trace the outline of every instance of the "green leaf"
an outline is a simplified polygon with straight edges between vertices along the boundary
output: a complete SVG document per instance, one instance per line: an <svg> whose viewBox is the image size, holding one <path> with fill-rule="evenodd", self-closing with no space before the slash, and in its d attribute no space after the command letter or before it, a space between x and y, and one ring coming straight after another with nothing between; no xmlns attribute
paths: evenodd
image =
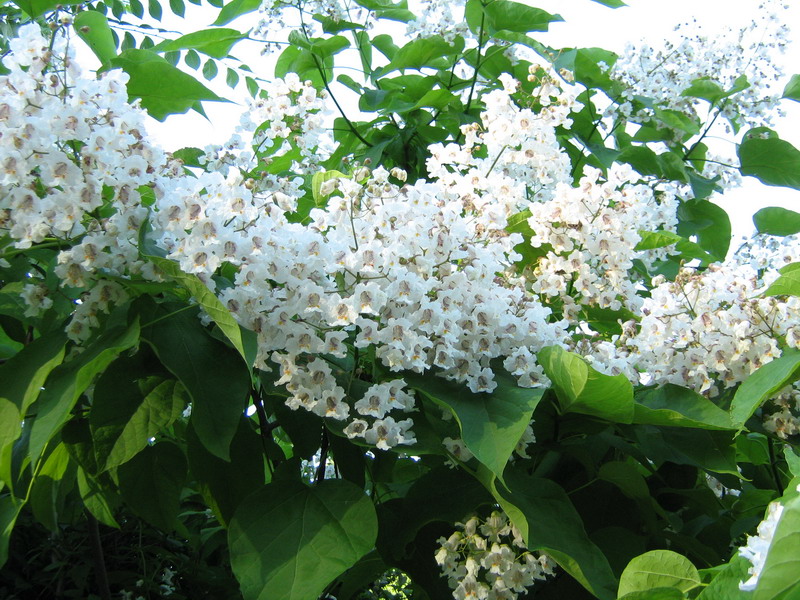
<svg viewBox="0 0 800 600"><path fill-rule="evenodd" d="M598 471L598 478L602 480L607 481L618 487L627 497L634 499L641 499L648 498L650 494L645 478L639 471L636 466L630 463L622 461L612 461L603 464Z"/></svg>
<svg viewBox="0 0 800 600"><path fill-rule="evenodd" d="M657 588L652 588L645 591L639 591L630 593L620 597L620 600L682 600L686 598L686 595L677 588L659 587Z"/></svg>
<svg viewBox="0 0 800 600"><path fill-rule="evenodd" d="M731 474L738 477L739 473L736 461L735 445L733 440L734 432L715 430L705 430L682 427L665 427L641 426L636 428L635 432L639 445L646 456L657 464L667 461L679 464L690 465L714 472Z"/></svg>
<svg viewBox="0 0 800 600"><path fill-rule="evenodd" d="M185 13L185 5L183 0L169 0L170 9L171 9L173 13L180 17L184 17Z"/></svg>
<svg viewBox="0 0 800 600"><path fill-rule="evenodd" d="M199 69L201 62L201 60L197 52L193 50L189 50L184 56L184 61L186 65L195 70Z"/></svg>
<svg viewBox="0 0 800 600"><path fill-rule="evenodd" d="M620 0L591 0L608 7L614 9L622 7L627 6L625 3Z"/></svg>
<svg viewBox="0 0 800 600"><path fill-rule="evenodd" d="M189 465L193 479L197 481L202 494L222 524L228 525L238 505L250 494L254 492L264 484L263 450L259 436L251 427L250 420L242 415L238 429L231 443L231 461L227 462L211 454L200 441L193 428L189 427L186 438Z"/></svg>
<svg viewBox="0 0 800 600"><path fill-rule="evenodd" d="M418 69L429 66L431 61L441 57L459 54L463 50L464 40L458 37L452 45L443 38L439 37L422 38L409 42L397 51L390 64L380 70L382 75L395 70ZM377 42L377 38L373 42ZM380 48L377 43L375 45Z"/></svg>
<svg viewBox="0 0 800 600"><path fill-rule="evenodd" d="M242 15L258 10L261 4L261 0L235 0L225 4L222 8L218 16L213 25L218 26L225 25Z"/></svg>
<svg viewBox="0 0 800 600"><path fill-rule="evenodd" d="M111 60L117 55L117 47L106 17L99 12L92 10L86 10L78 13L74 18L73 27L80 38L87 44L104 66L109 65Z"/></svg>
<svg viewBox="0 0 800 600"><path fill-rule="evenodd" d="M149 446L118 468L119 488L125 502L132 511L149 523L165 532L176 530L181 492L187 471L186 459L180 448L172 442L163 441Z"/></svg>
<svg viewBox="0 0 800 600"><path fill-rule="evenodd" d="M736 555L731 560L711 581L702 591L696 600L746 600L752 597L749 592L744 592L739 589L739 583L749 579L748 569L752 566L750 562L742 556Z"/></svg>
<svg viewBox="0 0 800 600"><path fill-rule="evenodd" d="M151 17L157 21L160 21L162 16L162 9L159 0L148 0L148 12Z"/></svg>
<svg viewBox="0 0 800 600"><path fill-rule="evenodd" d="M22 427L22 418L16 405L4 397L0 397L0 449L4 448L14 442L20 436ZM2 477L2 472L0 472L0 481L5 481L5 477Z"/></svg>
<svg viewBox="0 0 800 600"><path fill-rule="evenodd" d="M800 296L800 269L793 269L782 273L769 287L763 294L765 296Z"/></svg>
<svg viewBox="0 0 800 600"><path fill-rule="evenodd" d="M373 505L361 489L344 480L324 480L311 488L293 480L273 483L252 494L237 508L229 529L231 565L245 600L316 600L333 580L355 564L373 548L377 533L377 519Z"/></svg>
<svg viewBox="0 0 800 600"><path fill-rule="evenodd" d="M140 0L129 0L129 5L131 14L140 19L144 16L144 9L142 4Z"/></svg>
<svg viewBox="0 0 800 600"><path fill-rule="evenodd" d="M183 272L178 263L168 259L153 255L142 255L153 263L167 277L185 288L219 328L244 360L248 370L252 371L257 349L257 343L254 332L242 329L227 308L216 296L196 275Z"/></svg>
<svg viewBox="0 0 800 600"><path fill-rule="evenodd" d="M25 502L17 500L11 495L2 495L0 498L0 568L8 561L8 550L10 538L17 518Z"/></svg>
<svg viewBox="0 0 800 600"><path fill-rule="evenodd" d="M195 106L200 101L225 101L190 75L180 70L154 52L140 49L132 49L124 51L111 61L112 65L123 69L130 77L127 88L130 99L140 98L142 105L154 119L162 121L169 115L184 113Z"/></svg>
<svg viewBox="0 0 800 600"><path fill-rule="evenodd" d="M800 74L794 74L786 86L783 93L782 97L788 99L800 102Z"/></svg>
<svg viewBox="0 0 800 600"><path fill-rule="evenodd" d="M0 397L6 398L16 406L20 414L24 415L27 410L39 396L45 381L52 370L62 362L65 353L66 335L61 331L57 331L38 338L28 345L21 351L0 366Z"/></svg>
<svg viewBox="0 0 800 600"><path fill-rule="evenodd" d="M404 377L410 387L417 390L436 403L450 410L458 422L464 443L477 459L493 472L499 480L503 481L503 472L509 459L531 420L532 414L542 397L544 390L519 388L512 376L499 371L495 376L498 386L492 393L473 394L463 386L438 377L411 375Z"/></svg>
<svg viewBox="0 0 800 600"><path fill-rule="evenodd" d="M114 512L105 491L94 478L87 474L80 466L77 471L77 480L79 493L86 509L100 522L109 527L120 528L114 516Z"/></svg>
<svg viewBox="0 0 800 600"><path fill-rule="evenodd" d="M46 458L43 465L34 478L30 492L29 504L37 521L54 533L58 530L59 520L63 511L63 501L62 482L70 465L70 457L65 444L59 443Z"/></svg>
<svg viewBox="0 0 800 600"><path fill-rule="evenodd" d="M191 49L217 59L222 59L227 57L232 47L241 40L247 39L247 35L234 29L226 28L217 28L193 32L175 39L162 42L154 47L152 51L163 52Z"/></svg>
<svg viewBox="0 0 800 600"><path fill-rule="evenodd" d="M508 0L497 0L483 4L478 0L469 0L467 10L467 21L473 31L477 33L480 28L482 10L484 31L490 35L500 31L506 31L520 33L526 33L534 31L547 32L551 22L564 21L559 15L553 15L544 10Z"/></svg>
<svg viewBox="0 0 800 600"><path fill-rule="evenodd" d="M226 77L226 83L230 88L235 88L239 81L239 76L237 72L231 68L227 68Z"/></svg>
<svg viewBox="0 0 800 600"><path fill-rule="evenodd" d="M314 203L317 207L323 206L328 202L321 195L320 191L322 184L332 179L341 178L347 179L348 177L342 172L334 170L323 172L321 171L315 172L312 178L312 195Z"/></svg>
<svg viewBox="0 0 800 600"><path fill-rule="evenodd" d="M206 80L211 80L215 78L218 73L218 68L215 61L210 59L204 63L202 71L203 75Z"/></svg>
<svg viewBox="0 0 800 600"><path fill-rule="evenodd" d="M754 214L753 221L759 233L779 236L789 236L800 232L800 213L780 207L769 207L761 209Z"/></svg>
<svg viewBox="0 0 800 600"><path fill-rule="evenodd" d="M732 237L730 219L725 210L719 206L706 200L695 199L682 202L678 209L678 234L686 238L696 236L698 246L704 251L709 252L717 261L722 261L726 258Z"/></svg>
<svg viewBox="0 0 800 600"><path fill-rule="evenodd" d="M614 422L623 423L632 423L634 414L633 387L624 375L610 376L601 374L594 369L580 356L566 351L558 345L542 349L538 355L538 361L551 381L558 397L560 407L563 412L573 412L590 415Z"/></svg>
<svg viewBox="0 0 800 600"><path fill-rule="evenodd" d="M787 141L775 138L764 139L755 137L747 138L747 136L738 148L738 155L741 163L740 170L742 175L755 177L765 184L772 186L781 186L800 189L800 151Z"/></svg>
<svg viewBox="0 0 800 600"><path fill-rule="evenodd" d="M567 495L559 485L548 479L531 477L519 469L509 469L506 473L507 489L495 486L494 476L487 471L479 473L479 477L490 490L517 527L525 540L528 549L545 552L556 560L558 564L595 596L601 600L610 600L616 597L617 582L605 557L598 547L589 539L580 516Z"/></svg>
<svg viewBox="0 0 800 600"><path fill-rule="evenodd" d="M667 231L659 231L653 232L643 231L639 231L640 240L634 248L634 250L639 251L664 247L672 245L681 253L681 257L691 259L696 259L700 260L702 264L708 264L715 261L716 257L706 251L697 244L677 234Z"/></svg>
<svg viewBox="0 0 800 600"><path fill-rule="evenodd" d="M199 438L210 452L225 460L229 460L229 448L245 408L250 387L250 376L242 361L222 344L212 338L201 324L195 312L181 311L182 305L162 305L148 313L146 320L154 324L143 327L142 338L152 346L164 366L182 382L192 398L192 412L190 420Z"/></svg>
<svg viewBox="0 0 800 600"><path fill-rule="evenodd" d="M663 587L675 588L683 592L687 592L701 585L699 573L692 563L684 556L668 550L654 550L638 556L631 560L621 575L619 587L619 597L629 593Z"/></svg>
<svg viewBox="0 0 800 600"><path fill-rule="evenodd" d="M767 555L766 560L753 596L753 600L794 600L800 597L800 544L800 496L796 496L786 501Z"/></svg>
<svg viewBox="0 0 800 600"><path fill-rule="evenodd" d="M130 324L113 325L107 329L79 355L70 361L55 368L47 379L43 390L37 404L38 411L31 427L31 435L29 449L31 460L35 464L48 441L66 423L72 409L80 396L100 373L123 351L135 345L139 340L139 323L137 318Z"/></svg>
<svg viewBox="0 0 800 600"><path fill-rule="evenodd" d="M745 423L764 402L775 395L779 390L796 380L800 377L800 350L787 349L782 356L760 367L741 383L735 394L730 407L731 419L734 425L741 430Z"/></svg>
<svg viewBox="0 0 800 600"><path fill-rule="evenodd" d="M188 395L180 382L171 379L167 380L155 376L143 377L133 359L120 359L110 366L97 382L89 419L95 446L99 470L104 470L124 464L148 445L149 440L167 428L180 416L188 403Z"/></svg>
<svg viewBox="0 0 800 600"><path fill-rule="evenodd" d="M13 3L24 11L29 15L34 18L38 17L46 13L50 12L59 5L66 6L84 3L78 0L68 0L64 1L58 0L15 0Z"/></svg>
<svg viewBox="0 0 800 600"><path fill-rule="evenodd" d="M688 427L715 430L735 429L729 414L705 397L692 390L672 384L667 384L660 387L639 392L635 395L634 418L633 422L639 424Z"/></svg>

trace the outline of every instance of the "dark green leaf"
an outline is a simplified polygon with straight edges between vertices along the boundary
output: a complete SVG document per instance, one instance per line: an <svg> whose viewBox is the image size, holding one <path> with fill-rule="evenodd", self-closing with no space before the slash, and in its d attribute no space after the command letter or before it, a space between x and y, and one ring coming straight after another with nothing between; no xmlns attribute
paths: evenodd
<svg viewBox="0 0 800 600"><path fill-rule="evenodd" d="M558 345L542 349L538 355L539 362L552 384L558 396L562 412L574 412L591 415L614 422L623 423L631 423L634 415L633 387L624 375L610 376L601 374L594 369L580 356L566 351Z"/></svg>
<svg viewBox="0 0 800 600"><path fill-rule="evenodd" d="M701 585L699 573L692 563L684 556L668 550L654 550L638 556L631 560L620 578L619 593L620 597L633 592L646 591L652 588L668 587L675 588L683 592L687 592Z"/></svg>
<svg viewBox="0 0 800 600"><path fill-rule="evenodd" d="M186 459L180 448L174 443L163 441L152 446L149 446L118 468L119 488L125 502L130 509L151 524L166 532L176 529L181 492L187 471Z"/></svg>
<svg viewBox="0 0 800 600"><path fill-rule="evenodd" d="M216 324L244 360L248 370L252 369L257 349L255 337L252 331L242 329L224 304L208 288L196 275L183 272L177 263L168 259L153 255L144 255L147 259L156 265L163 274L185 288Z"/></svg>
<svg viewBox="0 0 800 600"><path fill-rule="evenodd" d="M742 175L755 177L765 184L772 186L784 186L800 190L800 151L787 141L775 138L746 138L738 148L738 155L741 163L740 170Z"/></svg>
<svg viewBox="0 0 800 600"><path fill-rule="evenodd" d="M237 506L249 495L261 487L264 483L263 449L258 435L251 426L249 419L242 416L236 433L231 444L231 462L226 462L210 453L200 441L192 427L187 430L187 450L189 466L193 477L198 483L202 494L217 517L225 525L229 523Z"/></svg>
<svg viewBox="0 0 800 600"><path fill-rule="evenodd" d="M105 491L92 476L86 474L82 468L78 468L77 475L78 490L85 507L98 521L109 527L120 528L115 518L113 507Z"/></svg>
<svg viewBox="0 0 800 600"><path fill-rule="evenodd" d="M250 378L247 370L241 360L223 345L212 338L201 325L195 312L179 311L180 305L168 305L148 312L148 320L155 324L143 327L143 339L151 344L162 362L183 384L193 399L191 421L198 436L209 451L225 460L229 460L229 447L244 411L250 387Z"/></svg>
<svg viewBox="0 0 800 600"><path fill-rule="evenodd" d="M12 495L2 495L0 498L0 568L8 561L8 550L10 538L17 518L25 502L14 498Z"/></svg>
<svg viewBox="0 0 800 600"><path fill-rule="evenodd" d="M69 417L70 412L80 396L100 373L123 351L135 345L139 340L139 323L137 318L131 324L112 325L105 331L78 356L54 369L46 380L45 385L37 404L38 408L37 415L32 425L29 450L32 462L36 462L50 438L60 429Z"/></svg>
<svg viewBox="0 0 800 600"><path fill-rule="evenodd" d="M754 214L753 221L758 232L778 236L786 236L795 234L800 232L800 213L779 207L769 207L761 209Z"/></svg>
<svg viewBox="0 0 800 600"><path fill-rule="evenodd" d="M741 429L753 413L768 399L772 397L782 388L796 380L800 375L800 350L787 349L782 356L760 367L754 372L739 386L731 403L730 412L732 421L735 426Z"/></svg>
<svg viewBox="0 0 800 600"><path fill-rule="evenodd" d="M344 480L325 480L312 487L291 480L270 484L246 498L236 511L229 528L231 563L245 600L310 600L318 598L330 582L354 565L373 548L377 533L377 520L372 502L359 488Z"/></svg>
<svg viewBox="0 0 800 600"><path fill-rule="evenodd" d="M151 17L157 21L160 21L162 16L162 9L159 0L148 0L148 12Z"/></svg>
<svg viewBox="0 0 800 600"><path fill-rule="evenodd" d="M725 430L735 428L731 422L730 415L705 397L689 389L672 384L667 384L658 388L645 390L636 394L634 409L634 423L643 424L688 427Z"/></svg>
<svg viewBox="0 0 800 600"><path fill-rule="evenodd" d="M506 512L520 531L529 549L543 551L555 559L561 567L577 580L596 597L602 600L616 599L617 582L605 557L597 546L589 539L580 516L567 495L559 485L547 479L530 477L519 469L509 469L506 473L507 490L501 487L496 487L488 471L480 477L490 488Z"/></svg>
<svg viewBox="0 0 800 600"><path fill-rule="evenodd" d="M90 414L90 424L97 454L98 466L101 470L116 467L129 460L147 446L149 440L169 427L181 414L188 403L188 395L179 381L152 376L144 377L144 372L136 370L136 362L131 359L123 359L112 364L98 381L95 389L94 400Z"/></svg>
<svg viewBox="0 0 800 600"><path fill-rule="evenodd" d="M472 394L464 386L436 377L411 375L404 377L409 386L451 411L458 421L464 443L473 454L502 481L504 468L531 420L532 414L542 397L544 390L519 388L512 376L500 371L496 376L497 387L493 393Z"/></svg>
<svg viewBox="0 0 800 600"><path fill-rule="evenodd" d="M173 13L180 17L184 17L185 13L185 5L183 0L169 0L170 9L171 9Z"/></svg>
<svg viewBox="0 0 800 600"><path fill-rule="evenodd" d="M6 398L16 406L20 414L24 415L27 410L39 396L45 381L52 370L62 362L65 352L66 336L61 330L36 339L21 351L0 366L0 397Z"/></svg>
<svg viewBox="0 0 800 600"><path fill-rule="evenodd" d="M129 6L131 14L140 19L144 16L144 9L142 4L140 0L129 0Z"/></svg>
<svg viewBox="0 0 800 600"><path fill-rule="evenodd" d="M667 427L639 426L635 431L641 449L648 458L658 465L666 461L678 464L695 466L710 471L739 476L736 460L735 446L733 440L733 432L694 429L682 427Z"/></svg>

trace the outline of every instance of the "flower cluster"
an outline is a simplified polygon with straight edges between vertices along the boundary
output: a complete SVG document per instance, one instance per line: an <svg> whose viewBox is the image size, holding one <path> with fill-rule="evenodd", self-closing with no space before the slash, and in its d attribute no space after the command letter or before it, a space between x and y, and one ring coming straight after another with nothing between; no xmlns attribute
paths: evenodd
<svg viewBox="0 0 800 600"><path fill-rule="evenodd" d="M765 429L783 439L800 434L800 381L791 386L787 386L777 394L766 408L763 422Z"/></svg>
<svg viewBox="0 0 800 600"><path fill-rule="evenodd" d="M712 396L742 381L758 368L781 355L780 342L795 348L800 347L800 299L793 296L783 300L773 297L757 297L764 283L753 269L713 264L704 273L685 268L673 282L657 277L650 298L646 299L641 309L643 316L639 333L627 342L633 353L632 361L656 383L674 383L692 388Z"/></svg>
<svg viewBox="0 0 800 600"><path fill-rule="evenodd" d="M126 89L127 75L116 69L95 80L82 77L79 66L65 50L65 42L60 36L51 41L43 36L37 24L20 27L19 36L10 42L13 53L2 60L9 73L0 77L0 121L3 127L0 143L0 227L8 233L17 249L44 242L69 244L70 239L80 241L59 255L55 273L67 287L90 288L99 277L135 273L152 278L152 266L138 258L137 241L139 230L147 214L140 197L158 185L159 174L167 168L165 153L144 141L144 112L128 103ZM103 280L97 292L83 299L67 332L77 341L87 339L98 311L107 312L110 305L125 297L118 285ZM32 274L22 293L29 302L28 316L52 306L43 281ZM101 210L113 205L114 211Z"/></svg>
<svg viewBox="0 0 800 600"><path fill-rule="evenodd" d="M546 297L557 298L563 303L565 315L574 320L581 305L593 305L603 308L637 310L642 304L635 281L630 275L635 258L648 265L668 254L666 249L639 251L635 249L641 238L641 231L661 231L674 232L676 227L677 189L668 186L656 195L652 186L640 183L641 177L627 165L611 167L603 182L599 169L586 168L577 188L562 184L557 187L555 197L549 201L531 205L528 223L533 233L529 243L545 252L535 269L531 286L533 291Z"/></svg>
<svg viewBox="0 0 800 600"><path fill-rule="evenodd" d="M751 13L755 17L739 29L731 29L710 39L696 23L682 25L675 29L680 41L666 41L663 48L654 47L650 40L638 46L629 45L612 68L610 75L624 84L623 96L629 102L638 97L650 98L658 107L678 111L694 118L703 112L701 100L683 94L695 81L715 85L723 91L742 90L715 104L725 118L739 126L746 124L752 126L769 125L782 95L775 85L782 78L782 72L774 57L786 49L789 29L780 13L784 6L782 0L767 0ZM644 107L634 118L648 120L653 114L653 109Z"/></svg>
<svg viewBox="0 0 800 600"><path fill-rule="evenodd" d="M448 538L441 538L437 541L440 546L435 557L453 591L453 597L457 600L473 599L480 600L515 600L519 594L524 594L538 580L543 580L548 575L553 575L554 562L548 555L533 553L527 549L518 530L502 512L495 511L484 520L474 516L462 523L456 523L457 530Z"/></svg>

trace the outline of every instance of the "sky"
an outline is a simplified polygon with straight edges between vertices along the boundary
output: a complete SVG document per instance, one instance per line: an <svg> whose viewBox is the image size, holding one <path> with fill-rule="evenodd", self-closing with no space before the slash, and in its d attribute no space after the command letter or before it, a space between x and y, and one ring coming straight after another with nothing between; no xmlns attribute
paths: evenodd
<svg viewBox="0 0 800 600"><path fill-rule="evenodd" d="M628 42L636 43L643 39L655 45L674 34L673 30L679 23L695 19L712 35L728 27L746 24L759 8L759 0L672 0L668 2L652 0L627 0L628 6L613 10L590 0L538 0L527 3L561 15L565 22L552 24L548 33L536 34L537 39L553 47L601 47L620 53ZM211 143L223 143L233 131L245 102L246 94L242 86L234 93L224 85L224 76L219 76L207 85L220 95L240 104L205 102L204 107L208 116L207 120L194 113L170 116L164 124L151 120L149 130L158 143L169 150L190 146L202 147ZM747 236L753 231L752 213L765 206L779 206L800 211L800 191L766 186L753 178L745 177L743 186L716 199L731 215L735 236ZM787 25L796 23L796 32L786 54L774 58L784 64L787 77L800 69L800 3L793 0L784 13ZM217 9L187 4L188 23L165 13L164 26L184 32L205 28L216 18ZM781 104L787 115L776 122L776 129L782 137L800 148L800 103L785 100ZM231 52L264 77L271 77L274 60L260 56L260 44L242 41ZM245 31L254 24L252 14L226 25ZM81 55L81 61L88 65L93 59L86 49ZM345 111L356 113L355 107L344 100Z"/></svg>

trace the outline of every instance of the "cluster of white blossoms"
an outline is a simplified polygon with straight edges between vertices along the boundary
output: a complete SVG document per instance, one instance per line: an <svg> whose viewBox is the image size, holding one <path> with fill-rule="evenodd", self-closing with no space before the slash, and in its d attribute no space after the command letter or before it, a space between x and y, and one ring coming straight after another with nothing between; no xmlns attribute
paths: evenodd
<svg viewBox="0 0 800 600"><path fill-rule="evenodd" d="M792 386L788 386L779 392L765 408L763 423L766 430L771 432L783 439L800 434L800 382L795 382Z"/></svg>
<svg viewBox="0 0 800 600"><path fill-rule="evenodd" d="M715 104L723 116L739 125L769 125L779 103L782 91L775 86L784 74L775 59L777 54L783 53L788 43L789 28L780 12L785 8L783 0L767 0L748 13L748 22L738 29L731 28L709 38L696 23L682 25L676 28L677 41L666 41L662 48L654 47L651 39L636 46L629 44L612 68L610 76L624 84L623 101L630 101L638 96L654 100L656 107L679 111L692 117L703 116L707 111L705 102L682 94L695 82L701 80L715 85L725 92L743 87L744 89ZM646 119L653 114L652 109L646 108L633 119ZM738 80L743 75L747 81ZM623 112L631 110L622 106Z"/></svg>
<svg viewBox="0 0 800 600"><path fill-rule="evenodd" d="M75 341L86 340L98 312L105 312L125 295L119 286L101 278L108 275L135 274L152 278L152 266L138 258L137 237L147 212L140 199L167 166L164 152L144 142L144 112L129 104L126 90L127 74L115 69L96 80L84 77L71 54L65 52L64 38L46 39L36 23L21 27L17 38L10 40L11 53L2 60L9 73L0 77L0 122L4 128L0 140L0 228L9 234L15 247L23 249L42 242L55 246L80 241L59 255L55 273L67 287L86 288L100 280L97 292L84 297L67 332ZM29 302L27 314L33 315L52 306L40 279L33 272L22 293ZM113 205L114 211L104 210Z"/></svg>
<svg viewBox="0 0 800 600"><path fill-rule="evenodd" d="M632 353L631 361L655 383L673 383L686 386L711 396L746 379L756 369L780 356L782 343L791 348L800 348L800 298L793 296L783 298L759 296L765 283L755 270L745 267L714 264L702 272L684 268L673 282L656 277L650 297L644 301L639 332L626 341Z"/></svg>
<svg viewBox="0 0 800 600"><path fill-rule="evenodd" d="M330 133L324 125L327 91L318 92L310 81L301 81L296 73L289 73L282 79L277 79L262 86L259 96L249 101L240 118L240 123L234 134L225 144L207 146L201 161L207 171L217 171L226 176L232 166L242 171L251 171L263 165L263 161L272 161L287 154L296 148L299 152L298 159L292 161L292 171L298 175L309 172L324 156L319 146L330 146Z"/></svg>
<svg viewBox="0 0 800 600"><path fill-rule="evenodd" d="M537 83L531 93L523 95L522 100L537 108L520 108L512 96L519 91L519 83L505 73L499 77L504 88L490 92L481 98L487 108L481 115L481 122L462 127L464 143L436 144L430 147L431 155L426 164L429 175L445 187L450 194L462 198L466 207L483 215L486 227L502 228L506 226L508 216L528 208L530 204L551 199L558 184L571 182L569 157L561 148L556 136L556 127L570 125L569 114L580 106L575 103L576 90L560 81L552 71L537 65L530 68L530 80Z"/></svg>
<svg viewBox="0 0 800 600"><path fill-rule="evenodd" d="M456 523L457 530L447 539L443 538L438 539L439 548L434 557L447 579L456 600L515 600L519 594L524 594L535 582L553 574L555 563L548 555L533 553L527 549L518 530L508 519L504 512L495 511L484 520L474 516L463 523Z"/></svg>
<svg viewBox="0 0 800 600"><path fill-rule="evenodd" d="M406 34L409 38L424 38L441 37L451 44L457 36L468 37L470 33L463 15L465 0L427 0L422 2L412 2L410 8L417 17L407 23Z"/></svg>
<svg viewBox="0 0 800 600"><path fill-rule="evenodd" d="M677 225L676 209L678 205L677 188L673 186L662 186L663 190L655 193L652 186L641 182L642 177L628 165L613 165L601 181L602 172L587 166L577 188L563 183L557 187L555 197L546 202L531 205L528 223L533 233L530 244L546 252L535 267L531 290L546 297L557 298L563 303L565 315L573 321L582 305L590 305L602 308L638 310L642 304L635 279L631 277L634 258L650 267L655 260L668 257L668 249L638 251L634 249L641 240L640 232L660 231L674 232Z"/></svg>
<svg viewBox="0 0 800 600"><path fill-rule="evenodd" d="M747 571L752 576L746 581L740 582L739 589L743 591L751 591L755 590L766 561L769 550L784 509L783 505L777 501L769 504L766 518L757 526L757 536L748 536L746 545L739 548L739 555L750 561L752 565Z"/></svg>

